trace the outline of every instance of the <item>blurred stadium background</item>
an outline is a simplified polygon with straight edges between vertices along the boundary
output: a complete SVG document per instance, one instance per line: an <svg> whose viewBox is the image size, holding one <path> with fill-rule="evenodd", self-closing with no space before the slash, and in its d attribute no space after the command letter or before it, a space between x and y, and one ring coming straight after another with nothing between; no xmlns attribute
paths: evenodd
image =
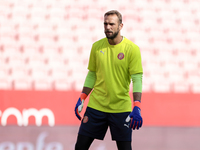
<svg viewBox="0 0 200 150"><path fill-rule="evenodd" d="M142 112L144 120L144 126L141 130L133 132L133 149L150 150L200 150L200 145L197 143L200 138L200 46L200 0L194 0L86 0L0 0L0 120L0 150L71 150L74 146L80 122L75 118L74 111L74 107L83 85L87 71L87 65L91 47L93 42L104 37L103 20L103 16L106 11L113 9L117 9L122 13L124 26L121 33L140 47L144 72L143 87ZM109 131L104 141L95 141L90 150L112 150L116 149L115 143L111 142Z"/></svg>

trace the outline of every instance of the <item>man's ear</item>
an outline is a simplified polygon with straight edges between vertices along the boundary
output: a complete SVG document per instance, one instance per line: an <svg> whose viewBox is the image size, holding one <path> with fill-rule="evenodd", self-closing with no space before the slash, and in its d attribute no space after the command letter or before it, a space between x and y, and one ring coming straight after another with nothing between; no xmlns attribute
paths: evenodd
<svg viewBox="0 0 200 150"><path fill-rule="evenodd" d="M119 30L121 30L123 28L123 24L122 22L119 26Z"/></svg>

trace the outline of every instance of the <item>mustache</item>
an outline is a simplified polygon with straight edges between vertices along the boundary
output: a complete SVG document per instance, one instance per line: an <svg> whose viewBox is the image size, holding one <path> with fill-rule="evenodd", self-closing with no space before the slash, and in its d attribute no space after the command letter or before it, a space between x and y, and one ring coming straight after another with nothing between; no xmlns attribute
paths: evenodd
<svg viewBox="0 0 200 150"><path fill-rule="evenodd" d="M104 32L109 32L114 33L111 31L107 30Z"/></svg>

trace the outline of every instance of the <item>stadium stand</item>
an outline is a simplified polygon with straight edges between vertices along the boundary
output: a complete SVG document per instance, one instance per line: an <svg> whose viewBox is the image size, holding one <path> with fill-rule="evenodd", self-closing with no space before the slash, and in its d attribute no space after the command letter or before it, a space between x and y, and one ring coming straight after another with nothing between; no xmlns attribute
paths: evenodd
<svg viewBox="0 0 200 150"><path fill-rule="evenodd" d="M144 73L143 92L187 92L200 93L200 32L200 12L199 8L200 2L197 0L173 0L143 0L139 1L131 0L112 0L107 3L103 0L89 0L86 4L84 0L31 0L27 1L23 0L2 0L0 4L0 89L7 90L7 89L40 90L69 90L71 89L80 91L87 73L87 65L91 47L93 42L104 37L103 28L103 15L107 10L114 9L118 9L123 14L124 22L123 35L131 40L139 46L141 50Z"/></svg>

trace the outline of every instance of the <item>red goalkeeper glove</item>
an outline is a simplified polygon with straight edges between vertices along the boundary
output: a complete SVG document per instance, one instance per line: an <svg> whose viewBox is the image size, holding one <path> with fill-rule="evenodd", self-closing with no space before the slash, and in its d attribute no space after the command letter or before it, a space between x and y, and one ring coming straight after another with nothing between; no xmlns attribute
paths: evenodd
<svg viewBox="0 0 200 150"><path fill-rule="evenodd" d="M143 120L141 116L140 101L136 101L134 102L134 106L133 110L129 115L126 120L126 122L132 121L130 123L130 128L134 129L133 130L137 129L137 130L141 127L142 127Z"/></svg>
<svg viewBox="0 0 200 150"><path fill-rule="evenodd" d="M83 93L81 93L81 96L79 98L77 103L75 107L75 113L78 119L81 120L82 117L81 117L80 113L82 110L84 102L87 96L87 94Z"/></svg>

